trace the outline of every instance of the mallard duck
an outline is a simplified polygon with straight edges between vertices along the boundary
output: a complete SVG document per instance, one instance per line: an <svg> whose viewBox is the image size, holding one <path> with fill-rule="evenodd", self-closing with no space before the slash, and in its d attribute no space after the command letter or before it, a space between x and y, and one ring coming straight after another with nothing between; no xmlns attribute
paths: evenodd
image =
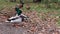
<svg viewBox="0 0 60 34"><path fill-rule="evenodd" d="M17 15L10 18L9 18L4 22L21 22L25 20L23 19L28 19L26 18L28 17L21 13L23 12L20 10L21 6L18 4L15 8L17 14L15 14ZM19 6L20 6L20 7L19 8Z"/></svg>

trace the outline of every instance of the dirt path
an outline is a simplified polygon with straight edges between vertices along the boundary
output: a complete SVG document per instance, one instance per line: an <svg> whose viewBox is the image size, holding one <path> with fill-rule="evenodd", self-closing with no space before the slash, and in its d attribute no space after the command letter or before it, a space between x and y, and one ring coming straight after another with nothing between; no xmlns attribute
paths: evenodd
<svg viewBox="0 0 60 34"><path fill-rule="evenodd" d="M20 26L18 28L17 27L14 27L12 26L12 23L5 23L4 21L5 21L5 17L4 16L0 16L0 34L60 34L60 29L56 27L56 22L57 22L57 19L55 17L53 17L53 15L52 15L55 12L43 13L42 11L41 13L40 12L38 17L38 13L36 11L24 12L25 15L29 16L30 19L31 21L28 21L28 22L22 22L22 24L20 24ZM52 17L51 16L52 16ZM4 17L4 18L3 18ZM21 26L22 25L22 26Z"/></svg>

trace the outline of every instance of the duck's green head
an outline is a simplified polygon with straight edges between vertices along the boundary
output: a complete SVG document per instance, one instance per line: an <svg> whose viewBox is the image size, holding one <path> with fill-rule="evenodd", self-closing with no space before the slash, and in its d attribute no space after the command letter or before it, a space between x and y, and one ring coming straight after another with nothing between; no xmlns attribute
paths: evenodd
<svg viewBox="0 0 60 34"><path fill-rule="evenodd" d="M18 15L19 15L23 12L19 9L21 8L16 7L15 9Z"/></svg>

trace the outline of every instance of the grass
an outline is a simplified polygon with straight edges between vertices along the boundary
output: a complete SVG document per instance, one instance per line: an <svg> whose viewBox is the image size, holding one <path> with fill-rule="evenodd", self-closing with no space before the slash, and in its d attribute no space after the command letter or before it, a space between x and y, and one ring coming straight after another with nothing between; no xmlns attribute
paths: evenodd
<svg viewBox="0 0 60 34"><path fill-rule="evenodd" d="M17 4L18 3L13 2L9 2L2 0L0 0L0 10L5 7L9 7L9 8Z"/></svg>
<svg viewBox="0 0 60 34"><path fill-rule="evenodd" d="M60 16L60 5L54 4L55 3L51 3L47 6L50 6L50 8L46 8L45 4L41 3L40 4L34 3L29 3L29 4L31 7L30 11L31 10L36 10L38 12L44 12L53 11L57 11L58 13L58 14L54 16ZM18 2L8 2L5 0L0 0L0 10L5 7L9 7L10 8L16 5ZM23 8L25 12L26 11L27 11L25 7L27 5L25 4ZM58 23L60 26L60 20L59 18ZM59 0L59 1L60 1L60 0Z"/></svg>

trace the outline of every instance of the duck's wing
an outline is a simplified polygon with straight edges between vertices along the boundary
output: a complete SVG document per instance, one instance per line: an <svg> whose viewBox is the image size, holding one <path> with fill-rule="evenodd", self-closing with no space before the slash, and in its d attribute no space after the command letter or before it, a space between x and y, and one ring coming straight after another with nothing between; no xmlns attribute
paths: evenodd
<svg viewBox="0 0 60 34"><path fill-rule="evenodd" d="M16 18L10 19L13 20L20 19L18 17Z"/></svg>
<svg viewBox="0 0 60 34"><path fill-rule="evenodd" d="M19 19L19 17L16 18L8 19L8 21Z"/></svg>
<svg viewBox="0 0 60 34"><path fill-rule="evenodd" d="M29 17L23 14L19 15L21 18L29 18Z"/></svg>
<svg viewBox="0 0 60 34"><path fill-rule="evenodd" d="M20 16L17 15L16 16L12 16L12 17L8 19L11 19L18 18Z"/></svg>
<svg viewBox="0 0 60 34"><path fill-rule="evenodd" d="M22 14L21 15L21 16L26 17L28 17L26 15Z"/></svg>

